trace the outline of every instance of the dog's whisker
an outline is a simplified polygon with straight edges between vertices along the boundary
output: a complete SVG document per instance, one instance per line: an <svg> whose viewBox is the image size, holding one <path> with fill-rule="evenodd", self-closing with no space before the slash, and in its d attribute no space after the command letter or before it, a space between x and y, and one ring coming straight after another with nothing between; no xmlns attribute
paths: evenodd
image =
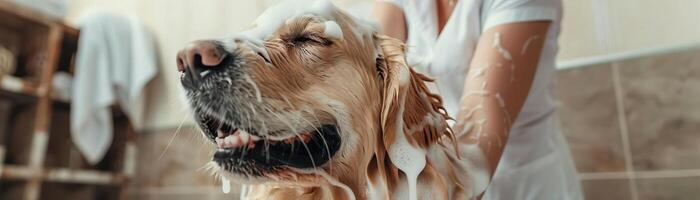
<svg viewBox="0 0 700 200"><path fill-rule="evenodd" d="M326 139L323 135L324 134L319 134L322 138L323 143L324 141L324 145L328 154L329 158L329 162L332 161L333 158L331 154L330 156L330 151L327 140ZM318 117L316 112L311 111L310 114L310 116L312 116L316 122L320 123L320 121ZM330 172L331 174L333 165L328 165L329 167L329 174ZM318 129L317 130L318 132Z"/></svg>
<svg viewBox="0 0 700 200"><path fill-rule="evenodd" d="M245 74L244 76L244 80L249 84L250 84L253 89L255 92L255 96L258 103L262 103L262 99L260 91L256 83L252 80L248 74Z"/></svg>
<svg viewBox="0 0 700 200"><path fill-rule="evenodd" d="M318 128L319 127L315 125L302 116L301 111L298 118L303 120L305 122L311 127L314 127L315 132L321 137L323 143L326 150L327 155L330 161L331 158L330 149L325 138L321 132ZM332 165L328 165L329 167L329 173L332 172ZM317 118L315 122L319 122ZM309 111L312 113L313 113L313 111ZM315 116L315 112L313 115Z"/></svg>
<svg viewBox="0 0 700 200"><path fill-rule="evenodd" d="M245 145L244 143L243 149L243 153L241 153L241 157L240 155L239 159L243 159L243 158L246 154L247 152L248 154L248 143L246 143ZM240 131L246 131L244 130L237 130ZM246 114L247 115L248 115L247 111Z"/></svg>
<svg viewBox="0 0 700 200"><path fill-rule="evenodd" d="M256 111L255 110L254 105L253 107L252 103L248 103L249 109L250 107L250 112L252 112L252 116L256 118L258 117L258 115ZM248 126L252 125L251 120L250 122L251 118L250 116L247 116L248 120L248 124L247 124ZM245 113L248 115L248 112Z"/></svg>
<svg viewBox="0 0 700 200"><path fill-rule="evenodd" d="M265 157L267 162L269 162L270 157L269 153L269 149L270 145L269 138L267 137L264 138Z"/></svg>
<svg viewBox="0 0 700 200"><path fill-rule="evenodd" d="M289 99L288 97L284 96L280 97L283 99L290 108L295 109L295 105L294 107L293 105Z"/></svg>
<svg viewBox="0 0 700 200"><path fill-rule="evenodd" d="M265 158L268 163L270 159L269 150L270 145L269 136L269 127L268 129L266 122L265 124L265 120L259 120L261 123L262 129L259 134L262 134L260 135L265 137L263 137L264 141L264 145L265 151L264 149L265 154ZM258 117L259 119L259 115L255 115L257 119ZM254 113L254 109L252 109L253 111Z"/></svg>
<svg viewBox="0 0 700 200"><path fill-rule="evenodd" d="M311 160L313 168L317 168L315 161L313 158L313 156L310 150L303 140L303 139L298 132L288 120L281 117L275 112L271 110L268 110L269 113L276 117L284 124L289 127L292 132L301 142L300 142L306 150L308 154L310 160Z"/></svg>
<svg viewBox="0 0 700 200"><path fill-rule="evenodd" d="M161 160L164 156L166 153L168 149L172 144L180 131L180 130L184 123L185 119L187 119L187 116L183 117L175 131L173 135L164 149L159 156L158 160Z"/></svg>

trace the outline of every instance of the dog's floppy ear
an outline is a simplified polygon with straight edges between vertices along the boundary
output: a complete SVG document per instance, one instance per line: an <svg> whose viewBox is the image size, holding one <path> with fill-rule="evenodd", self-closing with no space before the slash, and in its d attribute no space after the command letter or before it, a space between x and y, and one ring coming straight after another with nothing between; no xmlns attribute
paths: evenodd
<svg viewBox="0 0 700 200"><path fill-rule="evenodd" d="M416 72L407 65L405 55L405 46L401 41L381 35L376 36L378 46L379 56L377 60L377 68L382 79L382 103L381 122L383 133L383 140L385 148L389 149L396 141L398 134L404 134L410 145L419 148L426 148L444 136L453 136L447 122L450 118L443 107L441 98L437 95L430 92L425 82L433 82L431 78Z"/></svg>
<svg viewBox="0 0 700 200"><path fill-rule="evenodd" d="M392 164L405 173L409 181L409 188L413 188L410 195L415 195L415 180L426 164L426 159L425 155L429 146L445 136L450 137L454 140L452 132L447 123L449 117L443 107L441 98L437 95L430 93L425 83L433 80L416 72L407 65L405 54L405 45L400 41L383 35L375 35L378 52L377 67L382 83L382 96L381 121L382 133L381 138L382 144ZM377 158L384 157L383 153L378 151Z"/></svg>

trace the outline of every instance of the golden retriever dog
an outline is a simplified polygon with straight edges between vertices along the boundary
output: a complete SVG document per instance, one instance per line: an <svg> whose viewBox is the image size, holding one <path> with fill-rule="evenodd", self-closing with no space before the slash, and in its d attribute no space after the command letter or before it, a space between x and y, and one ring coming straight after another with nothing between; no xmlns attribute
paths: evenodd
<svg viewBox="0 0 700 200"><path fill-rule="evenodd" d="M284 2L267 10L254 23L252 28L229 38L195 41L179 52L177 59L183 87L197 122L205 136L215 144L216 151L209 166L215 175L244 184L241 194L242 199L474 199L474 191L482 191L490 178L483 156L476 146L459 145L447 122L450 118L443 109L440 97L428 91L426 85L431 79L412 70L406 63L404 44L398 40L381 35L375 27L338 9L328 1L291 1Z"/></svg>

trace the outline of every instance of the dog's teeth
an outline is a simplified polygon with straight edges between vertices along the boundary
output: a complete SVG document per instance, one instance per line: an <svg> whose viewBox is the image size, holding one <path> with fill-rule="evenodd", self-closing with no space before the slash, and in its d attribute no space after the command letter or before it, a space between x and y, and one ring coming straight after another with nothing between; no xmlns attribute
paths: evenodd
<svg viewBox="0 0 700 200"><path fill-rule="evenodd" d="M257 141L261 140L261 138L257 136L253 135L250 135L250 139L253 141Z"/></svg>
<svg viewBox="0 0 700 200"><path fill-rule="evenodd" d="M235 147L236 145L236 137L232 135L231 136L227 136L224 140L224 146L231 147Z"/></svg>
<svg viewBox="0 0 700 200"><path fill-rule="evenodd" d="M225 138L223 138L217 137L215 140L217 144L217 145L219 148L223 148L225 145Z"/></svg>
<svg viewBox="0 0 700 200"><path fill-rule="evenodd" d="M247 133L242 131L239 135L239 138L241 142L241 144L245 144L249 143L250 135Z"/></svg>
<svg viewBox="0 0 700 200"><path fill-rule="evenodd" d="M311 138L312 137L310 133L306 133L301 135L301 140L305 142L308 142Z"/></svg>
<svg viewBox="0 0 700 200"><path fill-rule="evenodd" d="M240 130L235 133L235 134L242 135L240 136L244 136L251 135L249 133L243 130Z"/></svg>
<svg viewBox="0 0 700 200"><path fill-rule="evenodd" d="M290 144L294 143L294 141L298 138L294 137L289 138L284 140L285 143Z"/></svg>
<svg viewBox="0 0 700 200"><path fill-rule="evenodd" d="M242 146L244 143L243 144L242 139L240 134L236 135L234 137L234 142L233 146L236 147Z"/></svg>

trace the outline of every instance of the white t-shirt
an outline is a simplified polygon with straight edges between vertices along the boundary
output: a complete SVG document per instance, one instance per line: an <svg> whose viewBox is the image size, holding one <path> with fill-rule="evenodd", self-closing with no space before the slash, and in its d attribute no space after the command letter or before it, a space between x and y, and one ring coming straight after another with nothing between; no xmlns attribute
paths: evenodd
<svg viewBox="0 0 700 200"><path fill-rule="evenodd" d="M535 77L528 97L518 117L514 122L506 147L491 184L488 188L483 199L582 199L579 183L568 148L560 133L554 116L555 104L551 95L552 77L555 70L555 57L558 49L557 40L559 34L562 12L560 0L459 0L454 10L438 37L436 5L434 0L383 0L393 3L402 9L406 18L407 29L408 63L419 71L436 78L436 86L430 87L443 97L446 109L451 116L456 116L466 77L467 72L480 35L491 27L509 23L546 20L552 22L546 36L542 36L545 40Z"/></svg>

